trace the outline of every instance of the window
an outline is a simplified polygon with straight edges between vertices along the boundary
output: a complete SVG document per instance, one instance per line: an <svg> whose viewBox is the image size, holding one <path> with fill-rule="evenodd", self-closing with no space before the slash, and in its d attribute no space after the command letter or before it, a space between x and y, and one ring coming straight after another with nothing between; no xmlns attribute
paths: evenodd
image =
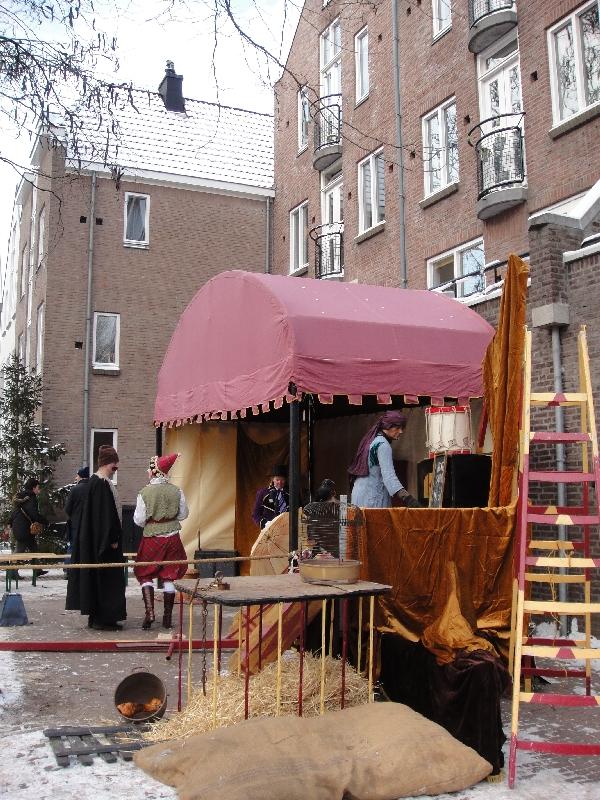
<svg viewBox="0 0 600 800"><path fill-rule="evenodd" d="M433 36L435 38L450 29L452 24L451 17L451 0L432 0Z"/></svg>
<svg viewBox="0 0 600 800"><path fill-rule="evenodd" d="M27 288L29 265L29 247L27 243L22 250L21 259L21 270L20 293L21 299L25 294Z"/></svg>
<svg viewBox="0 0 600 800"><path fill-rule="evenodd" d="M456 119L456 104L453 98L437 108L423 118L422 128L423 144L424 183L426 197L457 181L459 176L458 151L458 141Z"/></svg>
<svg viewBox="0 0 600 800"><path fill-rule="evenodd" d="M297 271L307 269L308 265L308 204L305 202L290 212L290 258L289 270L292 274Z"/></svg>
<svg viewBox="0 0 600 800"><path fill-rule="evenodd" d="M368 54L368 29L365 28L357 34L355 38L356 98L357 103L367 97L369 92L369 77Z"/></svg>
<svg viewBox="0 0 600 800"><path fill-rule="evenodd" d="M24 335L22 332L18 337L17 344L17 348L16 353L20 361L24 363Z"/></svg>
<svg viewBox="0 0 600 800"><path fill-rule="evenodd" d="M92 429L91 436L90 459L93 471L96 472L98 468L98 454L100 446L111 446L117 450L118 434L117 429ZM117 474L116 471L112 479L113 483L117 484Z"/></svg>
<svg viewBox="0 0 600 800"><path fill-rule="evenodd" d="M385 220L385 196L383 151L379 151L358 164L359 200L359 231L363 232L377 225Z"/></svg>
<svg viewBox="0 0 600 800"><path fill-rule="evenodd" d="M456 282L456 297L460 298L469 296L483 290L484 283L483 268L485 263L483 239L479 239L468 243L429 260L427 264L427 284L429 289L435 289L457 279L465 278ZM450 285L446 289L448 293L454 295L454 286Z"/></svg>
<svg viewBox="0 0 600 800"><path fill-rule="evenodd" d="M113 369L119 369L120 315L115 313L95 312L94 317L93 340L93 366L98 368Z"/></svg>
<svg viewBox="0 0 600 800"><path fill-rule="evenodd" d="M320 52L321 56L321 92L322 96L327 96L340 94L341 90L341 29L339 19L335 19L321 36Z"/></svg>
<svg viewBox="0 0 600 800"><path fill-rule="evenodd" d="M41 267L45 254L45 206L43 206L38 217L38 255L37 268Z"/></svg>
<svg viewBox="0 0 600 800"><path fill-rule="evenodd" d="M548 31L554 123L557 124L590 106L600 101L600 24L598 0L590 1Z"/></svg>
<svg viewBox="0 0 600 800"><path fill-rule="evenodd" d="M150 200L149 196L145 195L125 193L124 220L124 241L125 245L142 247L147 246L149 242L149 214Z"/></svg>
<svg viewBox="0 0 600 800"><path fill-rule="evenodd" d="M308 97L308 90L306 86L300 89L298 93L298 152L304 150L308 144L310 116L310 107Z"/></svg>
<svg viewBox="0 0 600 800"><path fill-rule="evenodd" d="M43 353L45 308L42 302L38 307L37 311L36 330L36 374L41 375L43 368Z"/></svg>

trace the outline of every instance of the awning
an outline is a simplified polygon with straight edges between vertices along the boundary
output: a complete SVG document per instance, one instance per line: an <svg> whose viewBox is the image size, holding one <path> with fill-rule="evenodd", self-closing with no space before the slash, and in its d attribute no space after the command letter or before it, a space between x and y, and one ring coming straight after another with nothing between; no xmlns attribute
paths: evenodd
<svg viewBox="0 0 600 800"><path fill-rule="evenodd" d="M351 403L360 403L364 395L376 395L381 403L389 402L390 395L404 395L405 403L418 402L419 397L430 397L433 403L443 403L444 398L457 398L460 403L482 395L482 360L494 330L481 316L450 297L434 292L262 274L230 270L213 278L197 293L181 317L169 345L159 374L154 424L178 424L209 419L227 419L276 408L291 398L289 386L294 383L298 394L315 393L325 404L337 395L347 396Z"/></svg>

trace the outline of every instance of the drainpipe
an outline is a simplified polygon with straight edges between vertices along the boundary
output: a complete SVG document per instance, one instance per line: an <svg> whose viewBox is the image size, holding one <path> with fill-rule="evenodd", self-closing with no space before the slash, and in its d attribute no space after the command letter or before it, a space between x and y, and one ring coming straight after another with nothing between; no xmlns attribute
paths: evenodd
<svg viewBox="0 0 600 800"><path fill-rule="evenodd" d="M92 291L93 269L94 239L96 192L97 173L92 171L91 178L91 189L88 238L87 281L86 310L86 320L84 350L84 375L83 398L83 432L82 465L89 466L88 440L89 436L89 410L90 378L90 360L92 325Z"/></svg>
<svg viewBox="0 0 600 800"><path fill-rule="evenodd" d="M562 393L563 389L560 331L559 325L553 325L551 329L552 353L554 381L554 393ZM556 469L561 472L565 471L565 446L561 442L555 445L556 457ZM555 430L560 433L564 432L564 409L560 406L555 406ZM566 485L560 482L557 489L557 500L559 506L566 506ZM567 602L567 584L560 583L558 588L559 602ZM560 615L561 636L566 637L568 633L567 628L567 615ZM558 525L558 537L560 541L566 541L566 529L565 525ZM565 574L565 568L560 568L560 574Z"/></svg>
<svg viewBox="0 0 600 800"><path fill-rule="evenodd" d="M267 196L266 201L266 236L265 259L265 273L268 274L270 273L270 249L271 227L270 221L271 205L271 198Z"/></svg>
<svg viewBox="0 0 600 800"><path fill-rule="evenodd" d="M408 282L406 248L405 203L404 172L404 156L402 132L402 117L400 83L399 31L398 0L392 0L393 65L394 94L395 106L395 134L396 140L397 162L399 173L397 182L399 207L399 248L401 284L402 288L408 288Z"/></svg>

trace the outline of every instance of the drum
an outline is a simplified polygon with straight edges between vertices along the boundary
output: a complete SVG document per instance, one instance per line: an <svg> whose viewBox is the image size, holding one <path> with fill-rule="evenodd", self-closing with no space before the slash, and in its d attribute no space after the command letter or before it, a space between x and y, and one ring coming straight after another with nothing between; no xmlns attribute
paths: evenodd
<svg viewBox="0 0 600 800"><path fill-rule="evenodd" d="M473 442L471 432L470 406L437 406L425 408L427 443L431 457L437 453L460 454L470 454L473 449Z"/></svg>

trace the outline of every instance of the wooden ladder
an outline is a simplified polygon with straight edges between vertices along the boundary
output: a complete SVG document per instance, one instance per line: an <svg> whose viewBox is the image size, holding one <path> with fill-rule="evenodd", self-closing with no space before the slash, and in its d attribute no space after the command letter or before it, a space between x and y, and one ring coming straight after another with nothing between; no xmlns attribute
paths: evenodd
<svg viewBox="0 0 600 800"><path fill-rule="evenodd" d="M579 391L574 393L540 393L531 391L531 331L526 331L519 473L519 494L515 559L516 577L510 656L513 674L512 716L508 779L511 789L515 782L518 750L525 750L558 755L600 755L600 744L528 740L519 737L519 712L521 703L556 706L585 707L600 707L600 696L591 695L591 665L593 659L600 659L600 649L591 648L592 614L600 614L600 603L591 603L591 570L600 567L600 559L590 558L590 527L600 525L600 514L597 497L594 504L595 510L590 510L590 483L600 488L600 466L585 327L578 334ZM581 469L576 471L530 471L529 458L530 445L580 445ZM584 618L585 635L582 640L563 638L542 639L531 634L530 625L537 616L571 615ZM581 425L579 432L531 431L531 408L554 408L558 406L579 408ZM581 488L582 506L543 506L531 504L530 482L545 484L578 484ZM584 679L585 695L532 691L531 680L535 676ZM582 601L561 602L555 599L556 585L581 585ZM533 524L557 526L568 533L557 539L533 539L531 533ZM555 661L584 661L585 669L540 666L535 659L551 659ZM552 600L530 599L533 584L549 584ZM571 528L584 532L574 539ZM525 679L523 692L520 679Z"/></svg>

